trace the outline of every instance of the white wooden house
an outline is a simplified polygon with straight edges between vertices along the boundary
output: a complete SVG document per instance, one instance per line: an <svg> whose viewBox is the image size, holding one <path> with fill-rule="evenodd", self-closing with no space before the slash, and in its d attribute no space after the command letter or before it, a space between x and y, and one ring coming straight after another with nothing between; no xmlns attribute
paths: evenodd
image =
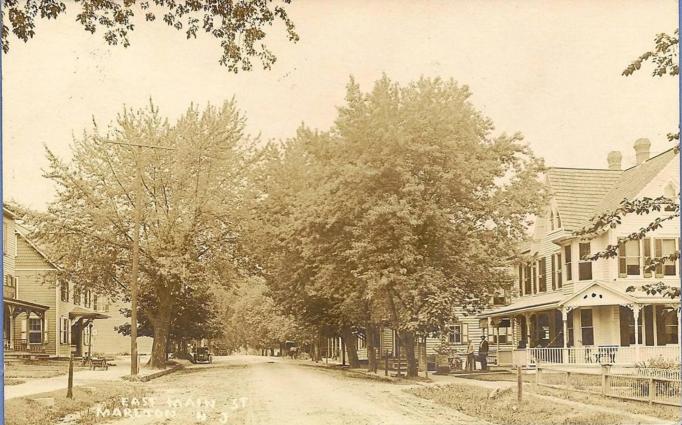
<svg viewBox="0 0 682 425"><path fill-rule="evenodd" d="M645 226L657 217L669 215L668 211L644 215L628 215L616 228L611 228L588 240L577 236L573 233L587 226L595 215L616 209L623 199L665 196L678 202L679 184L679 154L672 149L650 158L648 139L640 139L635 142L637 164L625 170L621 169L621 155L618 151L608 154L608 169L550 168L546 173L546 181L552 194L544 217L538 217L533 236L517 268L517 287L511 304L485 312L481 317L493 323L506 319L512 326L513 349L507 358L517 364L543 362L585 365L607 362L622 365L631 365L656 358L680 362L679 300L626 289L657 282L679 287L680 271L678 262L669 260L652 272L644 267L652 258L668 256L679 249L679 219L666 221L661 228L651 232L643 240L618 242ZM585 257L616 244L620 245L618 258L589 261Z"/></svg>

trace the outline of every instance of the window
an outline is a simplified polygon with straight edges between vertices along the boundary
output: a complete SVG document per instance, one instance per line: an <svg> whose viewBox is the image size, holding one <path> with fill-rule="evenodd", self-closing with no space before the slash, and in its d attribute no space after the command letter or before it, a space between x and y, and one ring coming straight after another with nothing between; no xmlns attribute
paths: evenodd
<svg viewBox="0 0 682 425"><path fill-rule="evenodd" d="M523 265L519 264L518 267L518 290L519 296L523 295Z"/></svg>
<svg viewBox="0 0 682 425"><path fill-rule="evenodd" d="M61 301L66 302L70 301L69 300L69 283L67 282L62 282L60 286L61 297Z"/></svg>
<svg viewBox="0 0 682 425"><path fill-rule="evenodd" d="M538 261L538 276L539 288L539 292L546 292L547 290L546 264L546 258L543 258Z"/></svg>
<svg viewBox="0 0 682 425"><path fill-rule="evenodd" d="M532 290L531 277L531 266L527 263L524 267L524 282L525 290L524 295L526 295L531 294Z"/></svg>
<svg viewBox="0 0 682 425"><path fill-rule="evenodd" d="M462 342L462 327L461 323L456 325L450 325L448 334L449 334L449 342L455 344L461 344Z"/></svg>
<svg viewBox="0 0 682 425"><path fill-rule="evenodd" d="M29 343L34 344L38 344L42 343L42 319L38 318L29 318L28 323L28 335Z"/></svg>
<svg viewBox="0 0 682 425"><path fill-rule="evenodd" d="M584 243L579 243L579 280L592 280L592 262L587 258L591 256L590 242Z"/></svg>
<svg viewBox="0 0 682 425"><path fill-rule="evenodd" d="M92 302L93 306L93 310L98 311L98 297L97 295L93 295L93 300Z"/></svg>
<svg viewBox="0 0 682 425"><path fill-rule="evenodd" d="M619 240L619 277L636 276L640 276L640 244L639 240Z"/></svg>
<svg viewBox="0 0 682 425"><path fill-rule="evenodd" d="M557 221L556 227L558 228L562 228L562 224L560 215L558 211L556 213L556 223Z"/></svg>
<svg viewBox="0 0 682 425"><path fill-rule="evenodd" d="M658 340L660 345L662 341L665 344L678 344L678 322L676 309L672 308L661 308L657 310L657 322L661 323L665 341ZM660 340L660 333L659 338Z"/></svg>
<svg viewBox="0 0 682 425"><path fill-rule="evenodd" d="M496 331L494 327L486 332L490 337L490 343L497 344L495 343L505 344L511 341L509 337L510 334L509 327L500 325L500 326Z"/></svg>
<svg viewBox="0 0 682 425"><path fill-rule="evenodd" d="M537 293L537 262L534 262L532 266L532 292L533 294Z"/></svg>
<svg viewBox="0 0 682 425"><path fill-rule="evenodd" d="M507 291L503 289L499 289L497 290L496 290L492 298L492 304L495 305L506 305L507 301Z"/></svg>
<svg viewBox="0 0 682 425"><path fill-rule="evenodd" d="M91 291L86 289L84 292L84 305L86 308L90 308L91 306Z"/></svg>
<svg viewBox="0 0 682 425"><path fill-rule="evenodd" d="M655 256L659 259L665 258L663 264L656 264L656 277L667 276L676 276L676 261L670 259L669 257L674 254L676 250L675 243L675 239L655 239Z"/></svg>
<svg viewBox="0 0 682 425"><path fill-rule="evenodd" d="M594 345L593 319L591 309L580 309L581 327L582 341L582 345Z"/></svg>
<svg viewBox="0 0 682 425"><path fill-rule="evenodd" d="M572 280L572 272L571 261L572 263L571 254L571 246L569 245L565 247L564 248L565 259L566 281L568 282Z"/></svg>
<svg viewBox="0 0 682 425"><path fill-rule="evenodd" d="M542 347L546 347L549 342L550 338L550 334L549 317L546 313L540 313L537 317L537 337Z"/></svg>
<svg viewBox="0 0 682 425"><path fill-rule="evenodd" d="M70 322L68 318L62 316L61 320L60 339L60 343L65 344L69 344L70 342L69 333L70 335Z"/></svg>
<svg viewBox="0 0 682 425"><path fill-rule="evenodd" d="M77 305L80 305L81 301L81 288L77 286L74 287L73 296L73 303Z"/></svg>
<svg viewBox="0 0 682 425"><path fill-rule="evenodd" d="M552 267L552 289L558 289L562 288L562 262L561 253L557 253L552 255L551 259L552 261L551 265Z"/></svg>
<svg viewBox="0 0 682 425"><path fill-rule="evenodd" d="M553 211L552 211L550 211L550 216L549 220L550 224L550 229L552 232L555 228L554 213Z"/></svg>

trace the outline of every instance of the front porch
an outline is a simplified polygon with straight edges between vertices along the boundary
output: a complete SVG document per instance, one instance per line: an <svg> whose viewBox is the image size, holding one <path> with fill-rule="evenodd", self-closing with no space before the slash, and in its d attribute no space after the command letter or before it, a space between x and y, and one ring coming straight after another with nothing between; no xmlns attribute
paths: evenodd
<svg viewBox="0 0 682 425"><path fill-rule="evenodd" d="M607 364L626 367L657 365L666 367L680 364L680 350L679 301L646 296L638 297L613 288L606 284L595 282L573 294L567 295L559 293L541 295L534 304L531 298L485 315L492 324L504 318L511 320L513 347L510 354L500 355L507 365L533 367L540 363L586 367Z"/></svg>
<svg viewBox="0 0 682 425"><path fill-rule="evenodd" d="M50 307L13 298L3 297L4 307L3 330L3 347L6 357L19 357L39 355L44 355L46 351L47 338L46 337L46 312ZM20 315L23 319L19 320Z"/></svg>

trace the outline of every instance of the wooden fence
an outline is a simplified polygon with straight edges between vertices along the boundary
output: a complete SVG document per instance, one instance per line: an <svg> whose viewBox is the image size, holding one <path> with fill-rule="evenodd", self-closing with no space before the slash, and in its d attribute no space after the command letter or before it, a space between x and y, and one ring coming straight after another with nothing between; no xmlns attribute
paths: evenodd
<svg viewBox="0 0 682 425"><path fill-rule="evenodd" d="M592 393L609 397L678 406L682 406L680 389L682 382L678 379L672 379L665 377L638 375L618 374L611 373L609 366L603 366L600 373L591 373L562 370L554 368L544 368L538 365L536 373L536 385Z"/></svg>

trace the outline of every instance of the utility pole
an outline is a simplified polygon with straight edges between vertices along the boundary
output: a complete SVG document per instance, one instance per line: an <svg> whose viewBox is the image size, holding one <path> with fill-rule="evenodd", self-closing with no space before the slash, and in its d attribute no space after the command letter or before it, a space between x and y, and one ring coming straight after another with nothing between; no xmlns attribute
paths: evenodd
<svg viewBox="0 0 682 425"><path fill-rule="evenodd" d="M135 163L136 167L135 186L135 199L133 225L132 265L130 279L131 313L131 376L137 376L139 369L139 359L137 347L137 315L138 293L139 259L140 243L140 229L142 218L142 199L144 195L143 188L142 174L144 168L142 162L142 148L146 148L170 150L177 150L174 148L155 145L150 145L109 141L103 140L106 143L132 147L136 147Z"/></svg>
<svg viewBox="0 0 682 425"><path fill-rule="evenodd" d="M132 259L132 264L130 288L131 294L131 376L137 376L139 369L137 347L137 307L138 285L140 228L142 217L142 198L143 194L142 185L142 169L141 165L142 147L137 145L136 152L135 207L134 213Z"/></svg>

